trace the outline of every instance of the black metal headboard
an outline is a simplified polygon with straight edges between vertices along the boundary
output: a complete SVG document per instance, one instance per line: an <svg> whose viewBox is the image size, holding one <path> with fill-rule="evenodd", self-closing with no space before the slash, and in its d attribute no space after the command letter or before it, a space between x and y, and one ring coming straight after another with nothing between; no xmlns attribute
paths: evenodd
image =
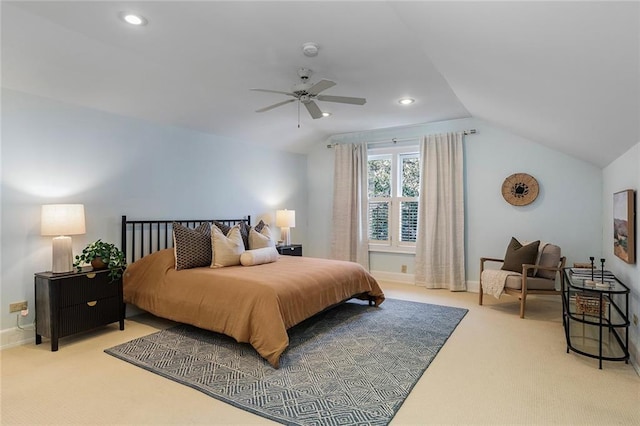
<svg viewBox="0 0 640 426"><path fill-rule="evenodd" d="M243 222L251 225L250 216L240 219L213 219L191 220L127 220L127 216L123 214L121 228L121 248L125 255L125 261L129 264L143 257L148 254L164 249L173 247L172 228L172 224L175 222L188 227L196 227L203 223L212 223L214 220L231 226Z"/></svg>

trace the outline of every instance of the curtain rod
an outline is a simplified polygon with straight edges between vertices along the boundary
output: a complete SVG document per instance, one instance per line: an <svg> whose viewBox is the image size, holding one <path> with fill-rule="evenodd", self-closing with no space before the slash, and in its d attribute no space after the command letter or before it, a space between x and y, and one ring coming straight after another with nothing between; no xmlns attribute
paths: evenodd
<svg viewBox="0 0 640 426"><path fill-rule="evenodd" d="M395 144L399 142L411 141L414 140L419 139L419 135L418 137L404 138L393 138L385 140L381 140L369 142L367 142L367 145L371 145L387 143L391 143ZM478 130L474 129L470 129L468 130L464 130L463 133L465 135L476 134ZM339 144L337 143L327 144L327 148L332 148Z"/></svg>

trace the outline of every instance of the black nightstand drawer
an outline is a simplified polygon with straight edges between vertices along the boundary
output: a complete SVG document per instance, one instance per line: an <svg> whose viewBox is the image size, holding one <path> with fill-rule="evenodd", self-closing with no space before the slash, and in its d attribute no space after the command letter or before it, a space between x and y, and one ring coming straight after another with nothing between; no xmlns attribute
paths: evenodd
<svg viewBox="0 0 640 426"><path fill-rule="evenodd" d="M80 304L63 308L60 311L60 332L59 337L63 337L111 323L119 321L119 299L117 296L109 298L90 301Z"/></svg>
<svg viewBox="0 0 640 426"><path fill-rule="evenodd" d="M277 248L278 252L282 255L297 256L302 256L302 245L300 244L294 244L290 245L286 245L278 246Z"/></svg>
<svg viewBox="0 0 640 426"><path fill-rule="evenodd" d="M60 307L66 307L84 303L85 302L112 297L117 297L118 293L118 281L112 281L106 272L91 273L70 277L59 283L60 287L59 299Z"/></svg>

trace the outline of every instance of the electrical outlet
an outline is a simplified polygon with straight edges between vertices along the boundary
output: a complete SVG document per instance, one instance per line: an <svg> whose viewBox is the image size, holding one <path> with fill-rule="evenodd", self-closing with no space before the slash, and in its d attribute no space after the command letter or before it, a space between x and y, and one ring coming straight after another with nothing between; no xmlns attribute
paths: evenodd
<svg viewBox="0 0 640 426"><path fill-rule="evenodd" d="M9 311L10 313L19 312L28 308L28 304L27 301L20 301L22 302L18 302L10 303L9 307Z"/></svg>
<svg viewBox="0 0 640 426"><path fill-rule="evenodd" d="M636 327L638 324L638 316L635 314L633 314L633 323Z"/></svg>
<svg viewBox="0 0 640 426"><path fill-rule="evenodd" d="M403 273L407 273L407 265L401 265L401 272Z"/></svg>

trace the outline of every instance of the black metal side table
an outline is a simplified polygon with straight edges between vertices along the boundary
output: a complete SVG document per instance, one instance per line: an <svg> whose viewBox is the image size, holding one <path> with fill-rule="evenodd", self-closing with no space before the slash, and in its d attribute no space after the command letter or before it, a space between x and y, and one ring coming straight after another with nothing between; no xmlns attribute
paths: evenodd
<svg viewBox="0 0 640 426"><path fill-rule="evenodd" d="M628 329L630 324L628 315L629 305L629 288L613 276L608 286L593 286L584 276L572 274L572 268L564 268L562 282L563 325L565 331L567 346L567 354L570 350L579 354L599 360L599 368L602 369L602 361L625 361L628 365L629 357L628 343L629 335ZM600 280L596 274L595 281Z"/></svg>

